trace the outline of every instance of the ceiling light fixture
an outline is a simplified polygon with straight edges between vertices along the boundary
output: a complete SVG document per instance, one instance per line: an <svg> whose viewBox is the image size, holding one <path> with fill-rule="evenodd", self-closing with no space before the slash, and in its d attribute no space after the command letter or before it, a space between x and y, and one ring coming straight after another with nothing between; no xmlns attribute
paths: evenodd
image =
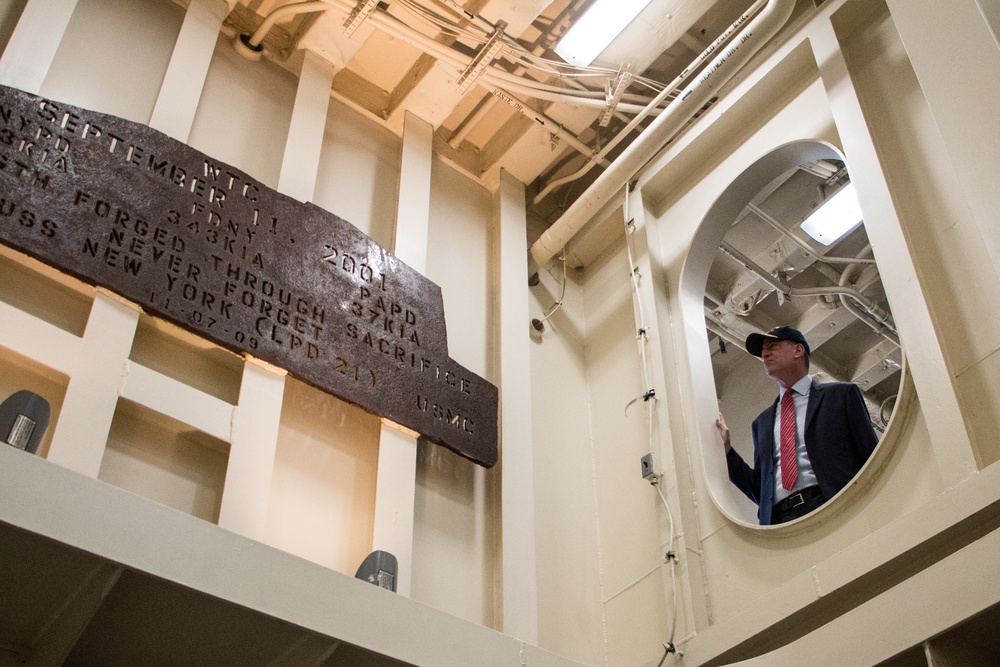
<svg viewBox="0 0 1000 667"><path fill-rule="evenodd" d="M802 223L801 229L813 239L825 246L829 246L838 241L856 228L864 219L853 183L849 183L828 199Z"/></svg>
<svg viewBox="0 0 1000 667"><path fill-rule="evenodd" d="M554 51L569 64L585 67L589 66L597 57L636 17L652 0L597 0L572 26L556 47Z"/></svg>

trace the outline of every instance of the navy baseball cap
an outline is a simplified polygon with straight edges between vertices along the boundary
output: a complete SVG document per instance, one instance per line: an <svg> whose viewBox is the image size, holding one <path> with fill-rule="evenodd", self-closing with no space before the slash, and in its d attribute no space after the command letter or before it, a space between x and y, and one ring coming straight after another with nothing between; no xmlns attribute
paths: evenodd
<svg viewBox="0 0 1000 667"><path fill-rule="evenodd" d="M789 326L779 326L763 334L755 333L751 334L747 337L745 345L748 352L755 356L760 357L765 340L786 340L803 345L807 356L811 354L809 345L802 333L798 330Z"/></svg>

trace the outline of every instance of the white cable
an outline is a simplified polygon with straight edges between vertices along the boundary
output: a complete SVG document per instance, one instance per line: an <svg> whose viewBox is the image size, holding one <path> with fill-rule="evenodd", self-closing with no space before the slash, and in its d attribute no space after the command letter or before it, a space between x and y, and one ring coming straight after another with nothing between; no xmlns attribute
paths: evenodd
<svg viewBox="0 0 1000 667"><path fill-rule="evenodd" d="M542 100L562 102L584 106L605 107L602 91L599 99L592 97L593 91L582 94L578 91L521 77L497 68L489 67L481 75L481 79L490 85L504 88ZM374 25L388 34L462 71L469 65L471 58L456 51L449 46L436 41L411 27L397 17L378 9L370 18ZM624 112L639 112L645 108L646 98L635 97L643 103L621 103L618 108ZM343 0L322 0L327 4L346 12L350 12L350 5L344 6ZM500 52L506 56L510 48L505 42L505 50ZM608 75L603 71L602 76Z"/></svg>
<svg viewBox="0 0 1000 667"><path fill-rule="evenodd" d="M655 115L664 101L672 102L680 91L681 85L715 54L726 42L732 38L747 19L761 10L768 0L757 0L744 14L725 31L670 83L663 87L662 91L625 127L612 138L595 157L603 158L632 132L647 115ZM544 196L560 185L580 178L590 171L595 162L593 158L575 173L549 181L533 199L533 203L539 203ZM623 111L629 111L620 105Z"/></svg>
<svg viewBox="0 0 1000 667"><path fill-rule="evenodd" d="M642 366L643 385L647 394L651 388L649 383L645 348L646 338L646 321L640 293L639 280L640 276L638 267L635 263L630 240L630 236L634 228L634 222L630 215L630 202L629 193L630 187L626 183L623 210L623 214L625 221L625 238L630 270L630 279L632 283L639 317L638 339ZM652 450L652 439L650 434L650 453Z"/></svg>
<svg viewBox="0 0 1000 667"><path fill-rule="evenodd" d="M409 0L398 0L402 9L409 12L418 20L451 36L462 38L479 43L486 43L488 36L465 29L432 12L426 8Z"/></svg>
<svg viewBox="0 0 1000 667"><path fill-rule="evenodd" d="M559 297L556 302L551 305L543 318L539 321L539 325L544 324L559 308L563 303L566 287L567 278L566 275L566 252L565 249L559 259L562 263L562 284Z"/></svg>
<svg viewBox="0 0 1000 667"><path fill-rule="evenodd" d="M432 13L409 0L400 0L406 8L424 20L433 23L436 28L445 30L481 44L486 43L490 33L476 34L455 24L450 23L443 17ZM556 65L555 61L547 61L523 49L516 41L506 39L502 42L504 46L500 54L515 63L522 62L533 68L536 61L543 61L550 65ZM469 59L452 49L448 45L435 42L435 55L439 59L458 62L462 59ZM603 79L615 74L617 70L596 67L580 68L572 68L587 76ZM574 92L561 87L525 79L524 84L529 87L538 87L549 92L561 92L569 94ZM511 76L503 70L492 70L491 74L503 77L505 85L515 84L521 77ZM391 15L380 12L375 15L377 22L383 17L396 18ZM563 77L562 72L545 71L545 73ZM449 57L444 55L444 51L450 51ZM426 39L430 38L418 33Z"/></svg>
<svg viewBox="0 0 1000 667"><path fill-rule="evenodd" d="M656 483L654 484L667 512L669 523L669 533L668 552L667 557L670 563L671 579L672 614L670 635L668 641L668 645L673 646L676 631L677 621L678 598L676 588L676 567L677 559L674 547L674 518L668 502L659 484L660 479L657 479Z"/></svg>
<svg viewBox="0 0 1000 667"><path fill-rule="evenodd" d="M606 100L594 98L594 91L580 91L538 82L491 66L480 74L480 84L492 94L514 108L520 113L542 125L554 138L562 140L585 157L589 168L595 165L609 166L603 155L597 156L594 150L549 117L513 96L511 90L536 99L602 108L606 108ZM380 7L367 19L378 29L416 48L461 72L468 67L472 59L420 32ZM303 12L308 5L310 10L320 11L325 7L336 9L348 17L356 6L348 0L318 0L289 6ZM624 102L617 105L617 111L624 113L658 113L660 109L654 109L647 105ZM502 42L508 51L500 53L505 57L513 51L515 57L526 52L515 41L513 47L507 42ZM483 19L462 10L479 27L486 23ZM645 103L647 98L629 95L628 99L637 99ZM445 0L443 4L458 7L457 3ZM279 16L276 10L271 18ZM293 11L282 7L280 11Z"/></svg>
<svg viewBox="0 0 1000 667"><path fill-rule="evenodd" d="M625 238L630 270L630 277L634 291L634 298L638 313L639 327L638 338L643 380L647 405L647 436L649 453L653 454L653 432L655 401L652 397L652 390L649 385L646 346L648 339L646 335L646 322L639 285L639 276L638 267L635 263L630 237L635 228L630 212L630 184L626 183L624 196L623 213L625 224ZM672 511L660 485L662 474L656 473L651 482L661 499L668 516L669 532L667 558L670 566L671 584L671 598L672 602L670 634L661 666L666 659L667 654L675 651L674 641L676 632L678 603L676 576L675 525Z"/></svg>

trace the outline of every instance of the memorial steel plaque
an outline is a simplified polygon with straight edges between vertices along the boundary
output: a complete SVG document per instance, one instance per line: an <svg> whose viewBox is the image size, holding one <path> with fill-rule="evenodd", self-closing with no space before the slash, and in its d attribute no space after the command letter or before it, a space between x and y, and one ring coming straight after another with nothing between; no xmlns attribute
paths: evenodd
<svg viewBox="0 0 1000 667"><path fill-rule="evenodd" d="M313 205L304 204L272 190L242 172L143 125L0 86L0 237L6 244L91 283L103 286L163 317L231 349L262 359L327 392L404 426L486 467L497 461L498 388L449 359L441 288L397 259L348 222Z"/></svg>

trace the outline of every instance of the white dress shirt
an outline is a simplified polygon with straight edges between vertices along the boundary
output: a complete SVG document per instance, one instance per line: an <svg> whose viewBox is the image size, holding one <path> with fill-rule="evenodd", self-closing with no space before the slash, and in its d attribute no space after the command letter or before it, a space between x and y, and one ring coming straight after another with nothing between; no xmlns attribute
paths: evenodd
<svg viewBox="0 0 1000 667"><path fill-rule="evenodd" d="M798 477L793 489L784 489L781 480L780 433L781 417L781 403L785 390L780 390L773 436L774 443L775 477L774 481L775 487L774 502L777 503L799 490L818 484L816 477L806 451L804 436L805 422L810 390L812 382L811 377L807 374L793 385L789 390L793 392L796 422L796 445L798 468Z"/></svg>

